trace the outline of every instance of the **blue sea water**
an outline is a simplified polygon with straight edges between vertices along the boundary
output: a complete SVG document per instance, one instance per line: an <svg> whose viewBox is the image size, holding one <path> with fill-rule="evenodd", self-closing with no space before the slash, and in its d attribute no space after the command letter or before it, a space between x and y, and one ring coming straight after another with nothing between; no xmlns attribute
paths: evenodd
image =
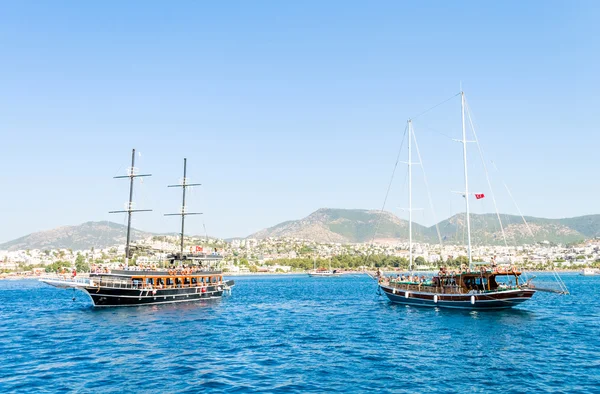
<svg viewBox="0 0 600 394"><path fill-rule="evenodd" d="M521 393L525 392L600 393L600 278L567 274L562 276L572 292L571 297L538 292L534 298L517 309L491 312L476 312L410 307L390 304L385 297L377 295L375 282L365 276L311 278L304 276L270 276L238 277L232 296L220 300L197 303L127 308L95 309L83 293L54 288L35 281L0 281L0 392L80 392L84 393L161 392L409 392L413 393L480 392Z"/></svg>

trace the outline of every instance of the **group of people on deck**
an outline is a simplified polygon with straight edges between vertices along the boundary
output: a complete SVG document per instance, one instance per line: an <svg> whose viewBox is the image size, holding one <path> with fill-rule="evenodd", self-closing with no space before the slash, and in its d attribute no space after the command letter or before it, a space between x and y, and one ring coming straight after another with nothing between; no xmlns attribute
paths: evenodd
<svg viewBox="0 0 600 394"><path fill-rule="evenodd" d="M406 277L403 273L402 275L397 275L395 279L396 282L407 282L420 283L425 282L426 278L423 274L419 277L418 275L406 275Z"/></svg>
<svg viewBox="0 0 600 394"><path fill-rule="evenodd" d="M425 276L423 275L420 276L416 275L406 275L402 274L402 275L399 274L395 276L397 277L392 276L388 277L384 276L379 276L380 282L395 283L407 282L420 284L425 282L427 280Z"/></svg>
<svg viewBox="0 0 600 394"><path fill-rule="evenodd" d="M93 273L110 273L110 269L107 267L102 265L98 265L92 264L90 272Z"/></svg>

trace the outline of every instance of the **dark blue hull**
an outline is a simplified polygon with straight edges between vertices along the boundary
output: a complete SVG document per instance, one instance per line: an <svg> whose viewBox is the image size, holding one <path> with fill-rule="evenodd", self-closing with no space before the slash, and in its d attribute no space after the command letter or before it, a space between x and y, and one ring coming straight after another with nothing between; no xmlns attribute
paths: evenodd
<svg viewBox="0 0 600 394"><path fill-rule="evenodd" d="M493 292L468 294L435 294L426 292L410 291L382 285L380 287L391 302L401 304L416 306L435 307L476 310L499 309L504 309L511 308L524 302L530 299L536 291L528 289L509 290Z"/></svg>
<svg viewBox="0 0 600 394"><path fill-rule="evenodd" d="M219 285L204 287L204 292L202 287L176 288L147 290L145 289L127 289L104 287L85 287L84 289L91 298L95 307L137 306L198 301L210 299L221 298L226 291L234 285L234 281L230 280L225 282L225 286Z"/></svg>

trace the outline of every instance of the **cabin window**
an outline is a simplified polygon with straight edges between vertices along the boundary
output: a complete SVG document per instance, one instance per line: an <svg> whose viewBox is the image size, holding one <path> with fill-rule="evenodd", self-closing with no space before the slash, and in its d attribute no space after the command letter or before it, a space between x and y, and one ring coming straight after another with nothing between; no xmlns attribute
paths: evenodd
<svg viewBox="0 0 600 394"><path fill-rule="evenodd" d="M472 278L467 278L464 280L464 284L467 289L474 290L485 290L487 287L487 278L475 277L470 277Z"/></svg>
<svg viewBox="0 0 600 394"><path fill-rule="evenodd" d="M170 278L168 278L166 279L167 283L168 286L172 286L173 284L173 280Z"/></svg>
<svg viewBox="0 0 600 394"><path fill-rule="evenodd" d="M152 278L146 278L146 284L150 284L154 285L154 279Z"/></svg>
<svg viewBox="0 0 600 394"><path fill-rule="evenodd" d="M159 278L155 281L157 281L157 285L161 285L164 286L164 282L163 278Z"/></svg>
<svg viewBox="0 0 600 394"><path fill-rule="evenodd" d="M197 283L197 279L196 277L192 277L191 279L191 283L192 285L196 285Z"/></svg>
<svg viewBox="0 0 600 394"><path fill-rule="evenodd" d="M190 278L186 277L185 279L184 277L184 285L189 285L190 283Z"/></svg>

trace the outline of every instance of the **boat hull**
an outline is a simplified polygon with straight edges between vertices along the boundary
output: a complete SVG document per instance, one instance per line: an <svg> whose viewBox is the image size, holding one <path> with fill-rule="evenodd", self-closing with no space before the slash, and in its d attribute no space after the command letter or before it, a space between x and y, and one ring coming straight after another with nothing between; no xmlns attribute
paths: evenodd
<svg viewBox="0 0 600 394"><path fill-rule="evenodd" d="M230 280L226 281L222 284L205 287L170 288L164 289L149 289L119 288L99 286L90 286L89 283L84 285L80 284L76 285L67 283L59 280L52 281L44 280L44 282L53 286L61 288L73 288L85 292L91 299L94 307L111 307L151 305L173 303L190 302L220 298L234 286L234 281Z"/></svg>
<svg viewBox="0 0 600 394"><path fill-rule="evenodd" d="M476 310L506 309L511 308L528 300L533 296L536 290L524 289L509 290L485 293L461 294L438 294L400 289L388 286L379 285L381 289L391 302L401 304L416 306L448 308Z"/></svg>
<svg viewBox="0 0 600 394"><path fill-rule="evenodd" d="M335 273L328 273L324 274L316 273L309 273L307 274L311 277L332 277L341 276L341 274Z"/></svg>

